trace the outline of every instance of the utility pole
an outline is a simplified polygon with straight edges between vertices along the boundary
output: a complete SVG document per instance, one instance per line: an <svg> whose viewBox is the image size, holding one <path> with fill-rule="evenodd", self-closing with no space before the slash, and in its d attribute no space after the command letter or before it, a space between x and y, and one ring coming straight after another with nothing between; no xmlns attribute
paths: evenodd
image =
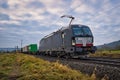
<svg viewBox="0 0 120 80"><path fill-rule="evenodd" d="M18 53L18 46L15 46L15 53Z"/></svg>
<svg viewBox="0 0 120 80"><path fill-rule="evenodd" d="M21 53L22 51L22 46L23 40L21 40Z"/></svg>

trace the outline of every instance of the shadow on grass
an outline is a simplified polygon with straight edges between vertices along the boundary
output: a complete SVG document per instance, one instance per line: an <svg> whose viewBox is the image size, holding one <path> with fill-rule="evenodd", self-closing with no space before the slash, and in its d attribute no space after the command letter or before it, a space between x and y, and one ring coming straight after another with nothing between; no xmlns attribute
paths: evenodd
<svg viewBox="0 0 120 80"><path fill-rule="evenodd" d="M8 75L4 73L1 72L0 75L0 80L15 80L21 77L21 75Z"/></svg>
<svg viewBox="0 0 120 80"><path fill-rule="evenodd" d="M0 72L0 80L7 80L9 76L7 74Z"/></svg>

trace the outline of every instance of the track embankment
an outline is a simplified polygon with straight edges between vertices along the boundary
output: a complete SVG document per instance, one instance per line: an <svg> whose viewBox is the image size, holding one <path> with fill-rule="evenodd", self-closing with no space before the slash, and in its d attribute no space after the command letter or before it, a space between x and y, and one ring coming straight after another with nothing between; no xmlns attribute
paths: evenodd
<svg viewBox="0 0 120 80"><path fill-rule="evenodd" d="M59 58L47 56L43 56L39 55L39 56L37 55L36 57L39 57L45 60L52 62L58 61L63 64L68 66L69 67L73 69L79 70L79 71L89 75L92 76L94 74L95 74L97 78L101 79L103 78L107 78L109 80L119 80L120 78L120 67L115 65L114 66L111 64L114 64L112 61L111 59L111 61L112 63L109 63L110 61L108 61L108 59L105 59L103 60L99 58L98 60L94 58L94 60L91 58L87 59L89 60L81 59L77 60L79 59L69 59ZM117 65L120 65L118 62ZM114 59L113 61L115 61Z"/></svg>

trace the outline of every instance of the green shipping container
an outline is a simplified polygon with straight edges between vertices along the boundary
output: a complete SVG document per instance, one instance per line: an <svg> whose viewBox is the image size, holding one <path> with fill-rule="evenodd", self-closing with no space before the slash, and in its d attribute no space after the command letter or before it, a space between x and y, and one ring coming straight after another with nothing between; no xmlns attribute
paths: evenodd
<svg viewBox="0 0 120 80"><path fill-rule="evenodd" d="M38 49L37 46L37 44L30 44L28 48L30 53L36 53Z"/></svg>

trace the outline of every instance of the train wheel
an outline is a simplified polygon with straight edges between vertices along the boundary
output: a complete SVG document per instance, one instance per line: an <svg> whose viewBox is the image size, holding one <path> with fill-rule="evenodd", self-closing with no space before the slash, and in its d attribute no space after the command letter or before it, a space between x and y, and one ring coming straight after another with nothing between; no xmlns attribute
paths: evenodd
<svg viewBox="0 0 120 80"><path fill-rule="evenodd" d="M64 55L65 59L67 59L71 58L71 57L69 53L66 53L65 57Z"/></svg>

